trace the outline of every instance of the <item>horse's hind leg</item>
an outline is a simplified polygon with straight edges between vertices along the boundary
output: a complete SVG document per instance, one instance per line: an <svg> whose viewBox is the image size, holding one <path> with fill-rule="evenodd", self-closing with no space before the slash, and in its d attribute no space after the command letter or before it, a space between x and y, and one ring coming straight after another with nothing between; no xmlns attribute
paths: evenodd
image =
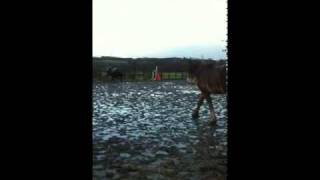
<svg viewBox="0 0 320 180"><path fill-rule="evenodd" d="M198 118L199 116L199 110L201 106L202 105L205 98L204 94L202 93L201 92L197 105L197 107L193 110L192 115L193 118Z"/></svg>
<svg viewBox="0 0 320 180"><path fill-rule="evenodd" d="M209 94L206 98L209 108L209 113L210 113L209 115L210 119L208 120L212 121L209 123L216 123L217 117L216 119L215 112L213 106L211 97L210 96Z"/></svg>

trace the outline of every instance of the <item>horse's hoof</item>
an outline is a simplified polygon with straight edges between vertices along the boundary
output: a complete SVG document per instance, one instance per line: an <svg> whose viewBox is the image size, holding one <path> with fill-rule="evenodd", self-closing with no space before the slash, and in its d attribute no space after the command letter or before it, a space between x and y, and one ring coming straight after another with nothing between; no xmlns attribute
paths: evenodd
<svg viewBox="0 0 320 180"><path fill-rule="evenodd" d="M195 110L192 114L192 118L197 119L195 118L199 118L199 116L198 112L195 112Z"/></svg>
<svg viewBox="0 0 320 180"><path fill-rule="evenodd" d="M208 121L210 125L216 125L217 122L217 118L216 117L212 117L212 115L209 119L209 121Z"/></svg>
<svg viewBox="0 0 320 180"><path fill-rule="evenodd" d="M213 119L210 119L208 122L209 125L214 126L217 124L217 120Z"/></svg>

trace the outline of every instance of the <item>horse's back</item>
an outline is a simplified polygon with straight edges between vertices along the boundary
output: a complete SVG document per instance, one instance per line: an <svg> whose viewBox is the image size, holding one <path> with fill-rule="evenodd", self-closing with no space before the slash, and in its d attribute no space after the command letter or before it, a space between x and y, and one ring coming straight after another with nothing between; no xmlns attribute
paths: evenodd
<svg viewBox="0 0 320 180"><path fill-rule="evenodd" d="M198 86L201 91L207 93L222 94L226 93L226 66L222 64L223 65L217 64L202 64L199 68L198 74L196 78L197 80L197 84Z"/></svg>

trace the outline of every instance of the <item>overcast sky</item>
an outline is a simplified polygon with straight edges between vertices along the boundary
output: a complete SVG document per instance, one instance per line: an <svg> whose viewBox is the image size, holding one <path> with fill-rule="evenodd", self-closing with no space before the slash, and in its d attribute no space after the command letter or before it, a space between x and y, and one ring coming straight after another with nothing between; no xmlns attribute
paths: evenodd
<svg viewBox="0 0 320 180"><path fill-rule="evenodd" d="M226 58L225 52L221 51L226 47L227 33L227 0L93 0L93 56L108 56L131 57L199 57L219 59L220 58Z"/></svg>

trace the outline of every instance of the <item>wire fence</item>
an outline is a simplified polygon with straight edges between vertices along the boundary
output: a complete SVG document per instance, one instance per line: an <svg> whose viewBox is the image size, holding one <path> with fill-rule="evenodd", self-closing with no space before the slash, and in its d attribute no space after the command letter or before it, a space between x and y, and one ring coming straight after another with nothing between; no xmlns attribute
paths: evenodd
<svg viewBox="0 0 320 180"><path fill-rule="evenodd" d="M133 72L123 73L123 76L122 81L152 81L153 79L153 73L151 72L145 72L140 71L136 72ZM188 76L188 73L186 72L159 72L160 77L162 81L179 80L186 80ZM100 73L95 75L95 79L102 81L110 81L113 79L109 76L107 76L107 73L103 72ZM115 80L120 80L116 78L115 78Z"/></svg>

